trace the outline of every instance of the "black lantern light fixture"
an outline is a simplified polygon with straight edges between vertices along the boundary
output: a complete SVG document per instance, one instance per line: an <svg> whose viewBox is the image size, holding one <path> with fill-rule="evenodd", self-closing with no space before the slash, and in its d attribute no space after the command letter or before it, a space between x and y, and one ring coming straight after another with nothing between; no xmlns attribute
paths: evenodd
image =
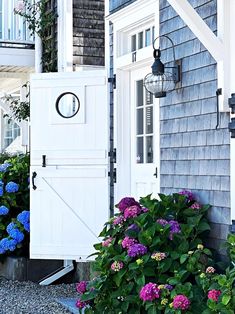
<svg viewBox="0 0 235 314"><path fill-rule="evenodd" d="M176 63L175 54L175 47L173 41L167 35L163 35L156 38L153 42L153 50L154 62L152 66L152 73L147 74L144 79L144 85L147 91L148 91L152 94L157 98L166 97L166 92L167 92L175 88L176 83L180 81L180 64L178 60ZM160 48L156 49L155 46L156 41L162 37L167 38L171 43L173 51L173 61L174 63L172 67L167 67L163 64L161 60L160 61L161 53ZM169 72L164 69L170 69Z"/></svg>

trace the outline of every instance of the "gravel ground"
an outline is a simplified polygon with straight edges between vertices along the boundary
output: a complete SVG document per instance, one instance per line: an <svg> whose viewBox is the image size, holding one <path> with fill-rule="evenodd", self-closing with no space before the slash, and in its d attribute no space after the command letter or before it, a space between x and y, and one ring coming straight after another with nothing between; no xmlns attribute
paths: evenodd
<svg viewBox="0 0 235 314"><path fill-rule="evenodd" d="M58 298L71 297L69 298L77 297L76 289L75 288L75 284L65 284L45 286L41 286L37 284L30 282L22 282L7 280L0 277L0 314L64 314L71 313L61 305L54 300Z"/></svg>

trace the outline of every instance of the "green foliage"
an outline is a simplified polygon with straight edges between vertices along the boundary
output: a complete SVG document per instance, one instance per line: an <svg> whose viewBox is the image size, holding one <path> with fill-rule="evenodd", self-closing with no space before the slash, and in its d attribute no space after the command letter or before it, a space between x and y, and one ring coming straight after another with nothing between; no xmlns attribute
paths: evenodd
<svg viewBox="0 0 235 314"><path fill-rule="evenodd" d="M9 213L6 215L0 215L0 241L3 239L11 239L7 231L7 227L11 222L15 223L20 232L24 233L24 240L17 244L16 249L11 251L9 250L1 253L1 257L14 254L15 255L28 256L29 250L29 233L25 229L23 225L17 220L17 216L23 211L29 211L29 155L9 156L5 154L0 156L0 160L2 163L0 166L0 206L4 206L9 209ZM18 190L15 192L8 192L6 187L9 182L15 182L18 186ZM9 165L6 167L4 166ZM1 247L1 241L0 244Z"/></svg>
<svg viewBox="0 0 235 314"><path fill-rule="evenodd" d="M206 216L209 205L201 206L186 196L178 194L168 195L159 194L159 199L152 199L150 195L140 199L140 204L141 210L138 214L126 217L122 210L106 223L100 235L105 241L95 245L97 256L94 263L94 271L100 275L88 284L87 291L80 296L82 302L88 302L89 306L85 309L85 313L108 313L112 314L131 313L193 313L198 314L207 309L207 299L200 281L200 274L205 273L208 266L213 264L210 250L204 247L203 241L209 230L209 227ZM147 247L147 253L131 258L127 248L123 247L122 242L126 236ZM150 282L155 283L160 290L160 297L150 301L143 301L140 297L140 292L143 287ZM182 311L173 307L173 299L178 295L183 295L190 300L192 306L186 311ZM111 266L116 260L121 268L115 271ZM166 284L173 285L173 290L166 288ZM167 223L159 222L158 219L164 219ZM173 227L174 223L179 223L178 227ZM127 229L134 224L135 228Z"/></svg>
<svg viewBox="0 0 235 314"><path fill-rule="evenodd" d="M13 119L19 121L19 122L22 120L28 120L28 119L30 116L30 111L29 92L29 82L28 82L21 87L26 89L26 97L25 101L21 101L20 99L14 97L10 94L5 96L4 98L8 103L11 110L12 114L11 116L7 115L4 115L9 117L9 119Z"/></svg>
<svg viewBox="0 0 235 314"><path fill-rule="evenodd" d="M52 10L48 8L48 0L33 1L27 0L23 0L24 6L24 10L19 10L15 9L14 12L19 15L23 17L27 23L27 26L31 33L31 35L37 34L41 38L43 46L42 61L43 68L44 72L56 72L56 67L55 60L57 60L55 48L51 44L51 32L54 26L55 21L58 15Z"/></svg>

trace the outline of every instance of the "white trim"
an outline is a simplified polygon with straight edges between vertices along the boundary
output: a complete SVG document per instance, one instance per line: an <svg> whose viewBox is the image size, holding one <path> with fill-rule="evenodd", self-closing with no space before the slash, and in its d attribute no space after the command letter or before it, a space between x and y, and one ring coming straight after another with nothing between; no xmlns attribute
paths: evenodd
<svg viewBox="0 0 235 314"><path fill-rule="evenodd" d="M65 1L58 1L58 57L58 72L69 72L73 70L73 2L72 0L69 0Z"/></svg>
<svg viewBox="0 0 235 314"><path fill-rule="evenodd" d="M218 88L222 88L222 94L219 98L219 111L228 111L227 101L230 90L228 80L230 70L229 63L229 56L228 52L229 40L229 29L230 13L229 15L230 0L221 0L217 1L218 31L218 38L212 31L195 10L190 4L187 0L168 0L169 3L179 15L191 30L210 53L217 63L218 83Z"/></svg>
<svg viewBox="0 0 235 314"><path fill-rule="evenodd" d="M220 61L224 59L224 48L221 42L211 30L203 20L197 13L187 0L168 0L169 3L192 31L211 54L216 61Z"/></svg>

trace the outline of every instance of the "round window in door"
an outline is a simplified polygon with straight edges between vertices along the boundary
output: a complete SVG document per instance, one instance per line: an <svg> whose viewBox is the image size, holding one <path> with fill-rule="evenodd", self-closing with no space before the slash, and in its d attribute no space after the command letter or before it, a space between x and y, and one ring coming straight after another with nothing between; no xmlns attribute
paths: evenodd
<svg viewBox="0 0 235 314"><path fill-rule="evenodd" d="M63 93L57 98L56 103L56 109L59 115L64 118L71 118L75 116L79 111L80 107L80 103L79 99L74 93L70 92L66 92L64 93Z"/></svg>

